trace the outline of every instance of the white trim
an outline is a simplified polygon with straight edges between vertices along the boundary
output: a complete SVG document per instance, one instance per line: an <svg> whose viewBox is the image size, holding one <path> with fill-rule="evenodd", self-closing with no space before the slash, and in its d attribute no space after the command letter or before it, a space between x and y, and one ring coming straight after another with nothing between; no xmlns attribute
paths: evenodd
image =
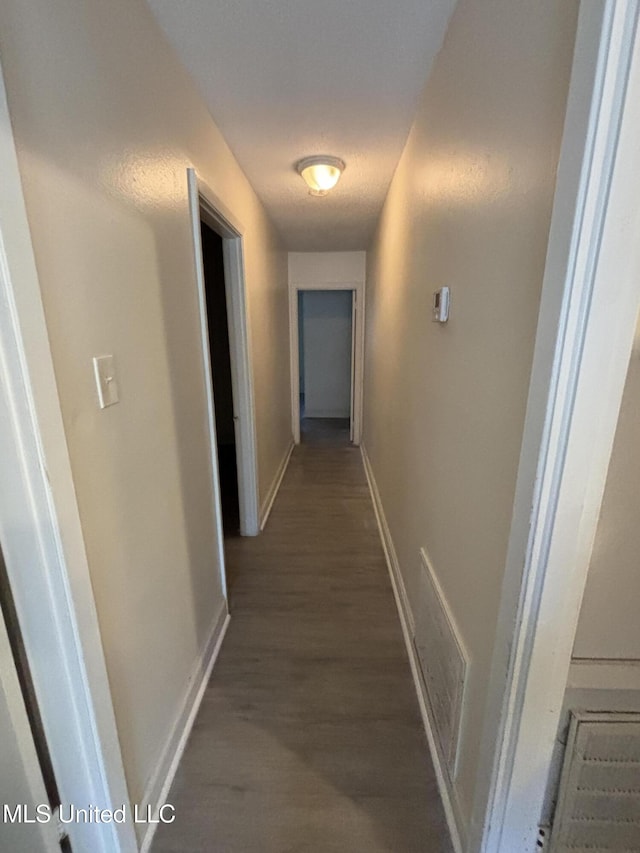
<svg viewBox="0 0 640 853"><path fill-rule="evenodd" d="M272 508L288 466L291 455L296 445L291 441L283 457L265 498L261 509L260 516L261 520L260 525L261 532L265 527L267 522Z"/></svg>
<svg viewBox="0 0 640 853"><path fill-rule="evenodd" d="M378 526L386 561L394 584L394 588L400 596L400 609L406 619L411 639L415 634L415 621L406 590L395 548L388 525L376 481L365 446L362 444L360 449Z"/></svg>
<svg viewBox="0 0 640 853"><path fill-rule="evenodd" d="M187 169L188 179L189 203L193 239L199 313L202 359L205 382L205 389L209 438L209 459L213 497L213 519L216 535L217 555L222 592L226 601L228 597L225 561L223 524L217 450L216 428L211 364L209 345L204 273L202 258L202 247L200 225L200 200L197 177L194 169Z"/></svg>
<svg viewBox="0 0 640 853"><path fill-rule="evenodd" d="M573 641L600 507L640 301L640 202L633 177L637 170L640 129L640 47L637 34L637 0L607 0L603 4L581 3L572 77L557 182L529 398L487 706L468 851L507 853L533 851L568 677Z"/></svg>
<svg viewBox="0 0 640 853"><path fill-rule="evenodd" d="M459 692L455 698L455 711L457 718L452 729L454 752L452 756L445 756L452 767L452 776L454 780L459 773L460 747L466 707L465 703L467 692L470 663L469 655L460 630L443 589L438 578L429 555L425 547L421 547L420 554L423 570L427 573L429 580L435 592L438 604L448 624L448 630L454 641L459 658L461 660L463 673L459 687ZM427 694L426 701L430 705L429 698Z"/></svg>
<svg viewBox="0 0 640 853"><path fill-rule="evenodd" d="M236 436L240 517L240 533L245 536L257 535L259 531L256 419L255 415L252 372L251 341L248 332L242 237L223 239L223 252L227 301L228 305L230 350Z"/></svg>
<svg viewBox="0 0 640 853"><path fill-rule="evenodd" d="M354 419L352 440L354 444L359 445L362 440L364 401L364 374L366 315L366 285L364 281L361 288L356 290L357 309L356 336L356 351L354 403Z"/></svg>
<svg viewBox="0 0 640 853"><path fill-rule="evenodd" d="M640 661L632 660L619 660L603 659L599 660L581 659L573 659L570 667L567 690L617 691L629 691L640 692Z"/></svg>
<svg viewBox="0 0 640 853"><path fill-rule="evenodd" d="M288 289L289 307L290 356L291 405L292 435L294 444L300 444L300 380L299 347L298 289L292 289L290 282Z"/></svg>
<svg viewBox="0 0 640 853"><path fill-rule="evenodd" d="M3 487L0 491L0 528L3 550L57 782L64 802L113 808L129 802L120 749L60 407L8 109L0 75L0 169L4 178L0 198L0 463ZM138 849L132 825L126 824L73 824L68 827L72 845L77 852L132 853Z"/></svg>
<svg viewBox="0 0 640 853"><path fill-rule="evenodd" d="M20 762L20 767L15 779L11 780L16 790L27 788L30 804L47 803L47 794L30 724L2 610L0 607L0 725L6 724L10 726L8 732L4 725L2 731L3 739L15 739L15 751ZM28 826L21 824L17 826L14 831L21 844L21 849L26 849L27 845L42 853L60 853L58 834L54 821ZM8 768L5 763L1 769L4 774L8 774ZM13 749L4 751L2 756L10 755ZM2 843L7 844L6 831ZM2 787L7 791L6 778ZM6 803L13 806L18 803Z"/></svg>
<svg viewBox="0 0 640 853"><path fill-rule="evenodd" d="M354 445L360 445L362 429L364 370L365 301L365 281L338 282L332 281L327 282L317 281L301 282L289 281L290 368L291 382L292 431L294 441L297 445L300 441L300 404L299 395L300 373L299 365L298 298L298 291L335 290L355 292L356 310L356 338L354 350L355 358L354 380L352 390L353 422L350 427Z"/></svg>
<svg viewBox="0 0 640 853"><path fill-rule="evenodd" d="M148 806L153 807L152 820L157 820L160 806L167 802L167 798L208 684L231 618L224 604L213 625L208 638L189 679L187 689L178 713L154 771L147 785L140 808L141 813L146 815ZM140 848L140 853L148 853L158 824L151 821L147 826Z"/></svg>
<svg viewBox="0 0 640 853"><path fill-rule="evenodd" d="M243 227L215 194L197 175L193 168L188 170L189 193L200 315L201 342L207 390L207 401L209 428L216 492L219 509L219 488L217 458L217 446L215 438L215 417L206 308L206 295L202 259L200 228L201 219L222 237L226 300L227 304L234 413L241 535L252 536L259 532L259 511L255 413L250 335L248 328L248 317L243 252ZM224 566L222 541L220 550Z"/></svg>
<svg viewBox="0 0 640 853"><path fill-rule="evenodd" d="M385 515L376 481L365 447L360 445L361 454L374 509L401 625L423 724L427 738L440 796L445 814L451 842L456 853L463 853L465 848L462 830L464 825L456 795L449 779L449 775L440 753L420 672L420 665L414 643L415 622L400 569L394 545Z"/></svg>
<svg viewBox="0 0 640 853"><path fill-rule="evenodd" d="M356 324L358 309L357 292L352 290L351 345L351 353L350 376L353 390L356 384L356 341L357 337L356 330ZM355 403L355 396L353 392L350 395L350 441L354 442Z"/></svg>
<svg viewBox="0 0 640 853"><path fill-rule="evenodd" d="M223 239L223 255L230 350L238 474L240 521L240 531L243 536L256 536L259 530L256 420L253 385L251 342L248 325L248 313L244 261L243 239L244 227L228 210L223 203L202 180L198 179L201 216Z"/></svg>

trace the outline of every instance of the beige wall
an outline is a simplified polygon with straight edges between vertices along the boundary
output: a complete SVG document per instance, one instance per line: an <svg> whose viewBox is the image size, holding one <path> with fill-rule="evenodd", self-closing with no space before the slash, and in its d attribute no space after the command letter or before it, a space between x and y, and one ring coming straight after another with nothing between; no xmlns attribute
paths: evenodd
<svg viewBox="0 0 640 853"><path fill-rule="evenodd" d="M574 658L640 661L640 619L638 611L640 600L640 325L630 361L601 511L574 647Z"/></svg>
<svg viewBox="0 0 640 853"><path fill-rule="evenodd" d="M209 472L204 382L201 361L193 251L187 200L186 168L192 165L245 228L246 269L256 401L260 490L264 497L290 439L287 276L287 258L261 206L186 75L174 58L143 0L35 0L29 3L7 0L0 6L0 49L73 470L130 793L133 801L140 801L180 707L192 670L222 606ZM97 405L90 358L105 352L115 356L122 402L102 412Z"/></svg>
<svg viewBox="0 0 640 853"><path fill-rule="evenodd" d="M416 600L420 548L425 546L471 658L455 791L464 825L470 816L488 680L512 508L557 165L572 58L578 3L565 1L460 0L425 89L410 135L390 189L368 258L364 438L411 602ZM445 327L430 322L432 292L444 284L451 287L451 316Z"/></svg>
<svg viewBox="0 0 640 853"><path fill-rule="evenodd" d="M320 283L348 283L365 281L366 251L348 251L344 252L290 252L288 256L289 284L302 288L306 285L316 285Z"/></svg>

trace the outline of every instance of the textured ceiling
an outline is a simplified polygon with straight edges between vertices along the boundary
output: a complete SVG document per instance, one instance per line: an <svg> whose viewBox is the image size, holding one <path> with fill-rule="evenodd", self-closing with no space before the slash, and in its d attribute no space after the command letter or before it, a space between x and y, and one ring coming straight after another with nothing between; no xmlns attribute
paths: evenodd
<svg viewBox="0 0 640 853"><path fill-rule="evenodd" d="M149 0L152 10L205 99L214 118L290 249L300 251L366 249L412 122L418 99L435 55L439 49L456 0L220 0ZM325 198L310 197L294 166L301 157L325 153L343 158L347 166L338 186Z"/></svg>

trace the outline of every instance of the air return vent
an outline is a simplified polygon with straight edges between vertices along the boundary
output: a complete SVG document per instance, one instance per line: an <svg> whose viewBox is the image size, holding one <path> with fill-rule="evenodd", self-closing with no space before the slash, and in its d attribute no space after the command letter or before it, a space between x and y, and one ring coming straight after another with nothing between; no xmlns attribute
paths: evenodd
<svg viewBox="0 0 640 853"><path fill-rule="evenodd" d="M551 841L551 853L640 853L640 714L573 713L570 726Z"/></svg>
<svg viewBox="0 0 640 853"><path fill-rule="evenodd" d="M467 659L461 639L443 594L425 553L421 549L421 567L417 606L415 610L415 632L414 641L437 737L451 776L454 777L467 664Z"/></svg>

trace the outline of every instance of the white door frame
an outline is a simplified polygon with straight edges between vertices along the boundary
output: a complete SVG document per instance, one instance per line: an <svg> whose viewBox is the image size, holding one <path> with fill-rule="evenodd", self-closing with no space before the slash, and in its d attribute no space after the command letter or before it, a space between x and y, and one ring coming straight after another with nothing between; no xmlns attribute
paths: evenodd
<svg viewBox="0 0 640 853"><path fill-rule="evenodd" d="M354 289L352 292L352 301L351 308L352 312L351 319L351 342L350 375L351 388L350 399L350 441L354 443L355 428L354 430L355 414L355 395L354 391L356 383L356 347L357 335L356 331L357 315L357 293Z"/></svg>
<svg viewBox="0 0 640 853"><path fill-rule="evenodd" d="M192 226L200 317L201 345L206 385L212 476L215 501L223 590L226 598L223 542L213 388L200 227L201 219L222 237L226 300L227 305L238 479L241 536L253 536L260 533L255 413L251 351L251 341L249 332L243 250L243 227L223 203L197 175L191 167L188 171L189 198Z"/></svg>
<svg viewBox="0 0 640 853"><path fill-rule="evenodd" d="M296 444L300 443L300 411L299 388L300 375L299 354L299 338L298 295L299 291L349 291L355 293L355 340L352 344L355 362L354 377L351 390L353 415L351 427L353 445L359 445L361 440L362 407L364 372L364 333L365 285L364 281L342 282L323 282L311 281L302 283L290 282L289 289L291 396L292 424L293 439Z"/></svg>
<svg viewBox="0 0 640 853"><path fill-rule="evenodd" d="M57 783L63 803L113 808L129 802L115 720L52 361L3 80L0 73L0 171L3 177L0 201L0 540ZM76 853L133 853L138 850L132 822L121 824L70 824L67 829Z"/></svg>
<svg viewBox="0 0 640 853"><path fill-rule="evenodd" d="M537 337L500 612L469 843L468 853L533 853L566 686L576 630L640 304L640 198L636 178L640 156L640 47L637 0L588 1L581 4L564 136L560 158Z"/></svg>
<svg viewBox="0 0 640 853"><path fill-rule="evenodd" d="M21 764L10 784L20 784L29 798L29 806L48 802L47 793L30 723L15 663L3 614L0 609L0 722L11 727L5 736L14 738L14 755ZM10 849L23 850L31 850L38 853L61 853L56 826L52 822L32 825L21 824L10 827L0 825L0 843L7 843L7 831L13 835L9 842L13 845ZM14 808L16 803L6 803ZM7 768L3 767L3 772L7 773ZM0 807L4 804L0 800Z"/></svg>

